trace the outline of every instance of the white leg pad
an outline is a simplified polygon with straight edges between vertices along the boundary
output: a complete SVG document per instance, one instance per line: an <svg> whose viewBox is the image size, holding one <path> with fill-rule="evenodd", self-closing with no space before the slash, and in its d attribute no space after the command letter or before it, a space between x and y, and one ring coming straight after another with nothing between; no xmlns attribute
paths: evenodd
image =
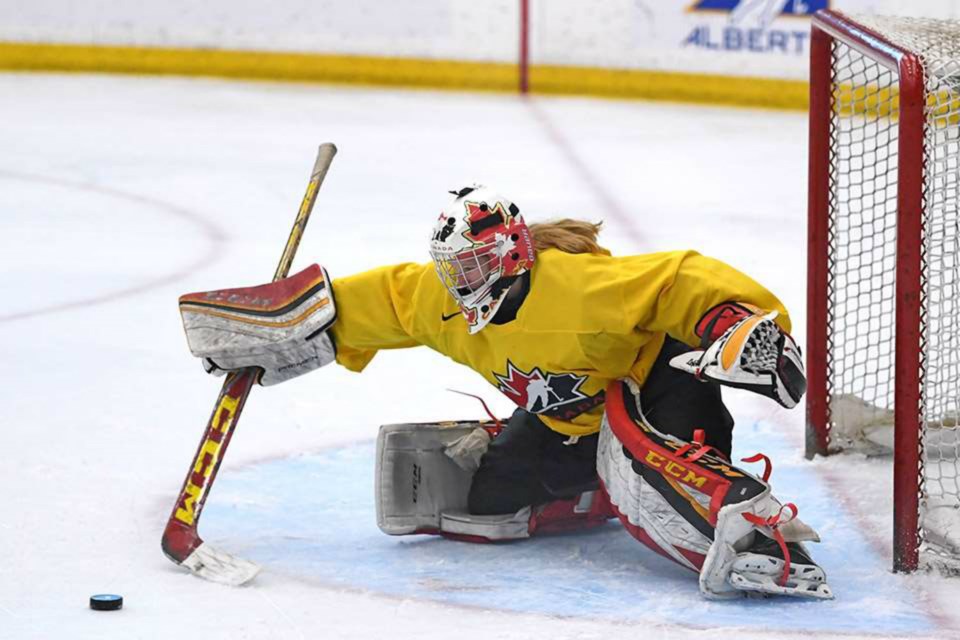
<svg viewBox="0 0 960 640"><path fill-rule="evenodd" d="M612 432L604 415L598 449L598 472L610 496L611 502L630 524L644 531L660 549L676 562L694 571L700 570L680 549L700 555L706 555L712 541L701 533L672 507L665 498L632 469L632 462L623 452L623 446ZM708 503L709 497L702 497Z"/></svg>
<svg viewBox="0 0 960 640"><path fill-rule="evenodd" d="M493 515L474 515L466 512L446 511L441 514L441 524L440 528L442 532L463 536L478 537L493 541L521 539L530 537L529 530L532 508L526 506L515 514Z"/></svg>
<svg viewBox="0 0 960 640"><path fill-rule="evenodd" d="M416 533L436 533L441 529L443 512L466 513L473 471L463 468L472 466L450 456L458 450L457 443L467 436L471 440L482 439L476 430L484 431L478 422L448 422L442 423L386 425L381 427L377 441L375 491L377 523L382 532L392 535L402 535Z"/></svg>
<svg viewBox="0 0 960 640"><path fill-rule="evenodd" d="M742 597L744 591L817 598L832 598L823 570L811 561L792 563L787 579L780 586L786 562L773 556L752 552L758 534L774 540L781 535L787 543L820 539L813 529L796 518L796 508L785 510L765 481L708 453L693 460L672 453L687 443L672 436L659 433L644 421L635 387L628 382L629 394L621 399L622 388L608 394L608 407L602 423L598 451L598 472L610 497L626 527L634 537L682 565L698 571L701 594L710 599ZM634 458L666 480L659 490L634 469ZM704 476L703 482L679 482L695 472ZM609 415L611 404L615 407L613 418ZM633 458L624 451L629 448Z"/></svg>

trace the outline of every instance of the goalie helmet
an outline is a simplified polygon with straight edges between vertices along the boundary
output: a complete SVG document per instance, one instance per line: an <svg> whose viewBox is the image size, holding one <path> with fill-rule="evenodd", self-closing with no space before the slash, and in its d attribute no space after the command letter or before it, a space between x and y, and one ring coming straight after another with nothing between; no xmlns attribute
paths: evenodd
<svg viewBox="0 0 960 640"><path fill-rule="evenodd" d="M457 197L444 209L434 228L430 245L430 253L441 281L457 302L466 320L470 335L478 332L492 319L503 300L505 292L517 277L531 269L534 259L534 251L528 228L515 204L484 186L474 185L452 193Z"/></svg>

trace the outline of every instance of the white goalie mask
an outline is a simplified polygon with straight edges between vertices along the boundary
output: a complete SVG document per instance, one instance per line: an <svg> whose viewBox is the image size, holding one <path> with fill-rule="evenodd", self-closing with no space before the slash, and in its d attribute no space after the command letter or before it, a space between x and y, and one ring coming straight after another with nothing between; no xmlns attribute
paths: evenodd
<svg viewBox="0 0 960 640"><path fill-rule="evenodd" d="M467 322L469 334L474 334L488 324L500 306L509 283L532 267L534 259L534 251L529 231L516 205L484 186L476 185L454 192L455 200L444 209L434 228L430 245L430 253L441 281L457 302Z"/></svg>

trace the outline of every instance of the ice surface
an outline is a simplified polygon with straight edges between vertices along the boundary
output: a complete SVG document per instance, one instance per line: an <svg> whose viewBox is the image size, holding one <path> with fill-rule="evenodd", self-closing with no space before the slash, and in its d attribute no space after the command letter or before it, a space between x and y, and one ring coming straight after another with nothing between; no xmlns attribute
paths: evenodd
<svg viewBox="0 0 960 640"><path fill-rule="evenodd" d="M811 545L819 561L830 568L830 585L842 597L830 602L792 600L728 602L704 602L692 573L642 547L615 522L596 532L543 537L509 544L485 545L466 544L430 537L388 537L380 533L373 518L374 503L369 481L373 473L374 447L370 443L328 449L294 458L278 459L224 474L217 483L219 501L206 514L208 539L292 577L337 587L359 589L394 597L410 597L469 606L605 619L636 623L665 619L752 628L804 628L813 631L865 631L881 627L888 632L934 631L934 627L912 594L888 571L848 513L832 513L829 492L811 464L777 466L774 479L779 493L803 503L803 519L821 528L827 545ZM763 441L766 453L778 459L791 459L791 448L775 430L762 423L741 425L739 436L751 443Z"/></svg>
<svg viewBox="0 0 960 640"><path fill-rule="evenodd" d="M265 564L252 586L234 590L188 576L161 556L158 539L219 387L187 353L175 302L183 292L260 283L270 278L302 194L318 143L331 140L340 147L293 268L320 260L334 276L389 262L426 259L426 236L448 190L479 179L509 194L532 219L561 215L606 220L604 240L617 254L691 247L726 260L777 291L803 327L806 157L804 115L627 102L350 89L166 78L0 74L0 292L0 446L5 505L0 531L0 638L647 638L916 637L960 637L959 583L930 575L890 575L890 468L886 460L802 460L802 410L787 412L741 394L728 394L737 418L737 451L775 455L774 485L825 538L816 550L839 598L830 604L787 601L708 603L697 596L694 578L641 548L613 524L600 531L484 548L429 538L388 538L377 533L373 512L370 443L381 423L482 416L478 404L442 390L448 387L483 394L499 413L510 407L477 376L423 349L384 353L360 376L332 368L275 388L253 390L200 528L209 541ZM104 614L86 609L90 593L123 593L124 610Z"/></svg>

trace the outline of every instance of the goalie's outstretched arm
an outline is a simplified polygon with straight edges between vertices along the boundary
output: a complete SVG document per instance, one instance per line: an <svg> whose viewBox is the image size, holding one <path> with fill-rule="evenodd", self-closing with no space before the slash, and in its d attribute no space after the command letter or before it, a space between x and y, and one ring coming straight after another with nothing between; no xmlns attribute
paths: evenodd
<svg viewBox="0 0 960 640"><path fill-rule="evenodd" d="M656 304L645 310L647 314L638 325L645 329L662 331L700 349L683 355L671 362L672 366L687 371L701 379L756 392L771 398L787 408L795 407L805 391L806 383L800 351L790 334L791 322L785 307L774 294L748 276L718 260L688 251L662 279Z"/></svg>
<svg viewBox="0 0 960 640"><path fill-rule="evenodd" d="M704 315L724 302L739 302L767 311L778 312L775 322L786 332L791 331L791 321L786 308L776 296L753 278L719 260L688 251L664 254L670 260L656 269L657 292L654 304L643 304L649 294L641 291L626 291L627 303L639 307L633 312L638 319L637 326L647 330L662 331L694 348L702 346L698 328ZM644 283L636 282L635 288Z"/></svg>
<svg viewBox="0 0 960 640"><path fill-rule="evenodd" d="M340 308L340 319L331 332L337 347L337 363L353 371L362 371L379 350L414 347L422 343L417 339L414 320L420 280L424 277L436 278L432 270L421 264L405 263L375 269L338 279L334 283L334 293Z"/></svg>
<svg viewBox="0 0 960 640"><path fill-rule="evenodd" d="M193 355L203 359L205 371L215 375L251 367L262 370L259 382L264 385L276 384L306 373L335 361L353 371L361 371L379 350L418 346L420 342L411 336L412 298L417 282L425 270L424 265L403 264L371 270L331 282L324 268L314 264L297 274L273 283L252 287L203 292L182 296L180 306L189 345Z"/></svg>

